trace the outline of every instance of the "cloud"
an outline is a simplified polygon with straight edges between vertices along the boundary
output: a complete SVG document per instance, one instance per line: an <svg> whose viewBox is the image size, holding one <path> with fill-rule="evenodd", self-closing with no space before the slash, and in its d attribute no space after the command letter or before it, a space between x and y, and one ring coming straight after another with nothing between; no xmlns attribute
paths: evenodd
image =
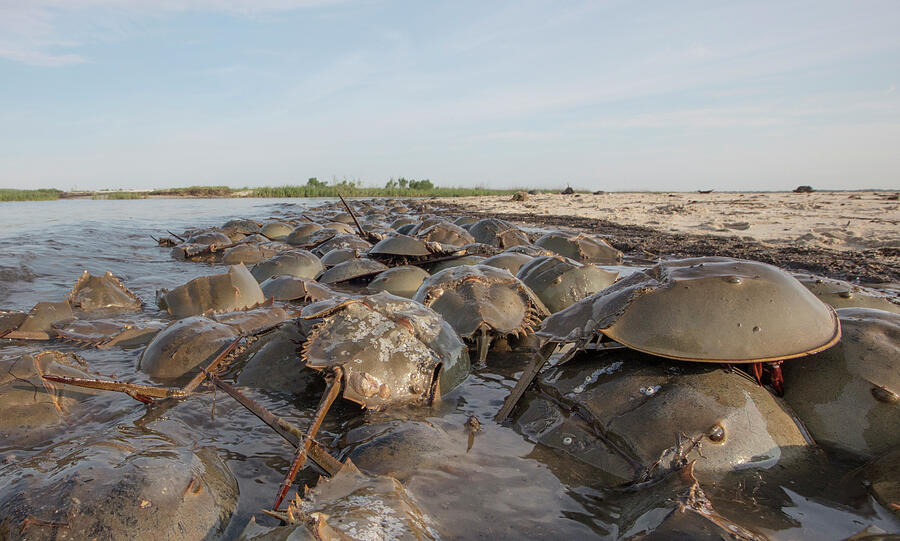
<svg viewBox="0 0 900 541"><path fill-rule="evenodd" d="M0 58L35 66L58 67L84 63L88 60L78 54L65 54L57 55L31 50L20 50L0 49Z"/></svg>
<svg viewBox="0 0 900 541"><path fill-rule="evenodd" d="M82 56L71 52L56 54L51 50L61 48L70 48L83 40L72 40L70 35L79 31L73 22L80 13L88 16L86 41L108 39L110 35L122 35L126 32L118 27L117 20L129 21L140 17L156 17L185 12L215 12L250 17L266 13L315 8L335 4L343 0L85 0L0 0L0 58L35 66L56 67L82 63L88 60ZM101 13L105 16L98 20L89 16Z"/></svg>

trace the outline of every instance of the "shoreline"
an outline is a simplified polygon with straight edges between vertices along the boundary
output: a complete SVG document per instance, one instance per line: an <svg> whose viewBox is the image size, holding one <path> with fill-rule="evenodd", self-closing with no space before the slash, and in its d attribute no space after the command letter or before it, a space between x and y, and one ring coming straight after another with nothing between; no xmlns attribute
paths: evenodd
<svg viewBox="0 0 900 541"><path fill-rule="evenodd" d="M655 259L661 256L683 257L724 256L756 260L791 270L895 289L900 285L900 204L882 192L818 192L811 194L742 192L734 194L661 193L641 194L616 192L597 195L539 195L529 197L527 201L514 201L501 197L463 198L441 198L434 201L445 207L447 215L468 214L479 217L494 217L530 226L575 229L601 235L623 253Z"/></svg>

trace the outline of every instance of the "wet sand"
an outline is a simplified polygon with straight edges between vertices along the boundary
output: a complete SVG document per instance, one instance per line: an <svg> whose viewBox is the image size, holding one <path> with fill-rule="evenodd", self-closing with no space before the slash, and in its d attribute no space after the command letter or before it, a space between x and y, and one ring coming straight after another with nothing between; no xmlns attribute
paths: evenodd
<svg viewBox="0 0 900 541"><path fill-rule="evenodd" d="M627 253L649 257L719 255L759 260L789 269L807 271L847 280L897 287L900 283L900 203L896 192L732 193L658 193L613 192L601 194L540 194L528 196L527 201L514 201L508 196L443 198L438 200L448 206L448 212L498 217L527 225L581 229L606 236L612 245Z"/></svg>

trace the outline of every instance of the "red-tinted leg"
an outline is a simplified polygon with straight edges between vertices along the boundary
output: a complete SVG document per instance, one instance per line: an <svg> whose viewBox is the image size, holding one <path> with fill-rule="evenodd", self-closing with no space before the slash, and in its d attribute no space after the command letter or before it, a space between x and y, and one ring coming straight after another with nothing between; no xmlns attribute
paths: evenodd
<svg viewBox="0 0 900 541"><path fill-rule="evenodd" d="M781 360L776 362L768 363L769 374L772 388L777 396L783 396L784 392L784 386L782 370L782 364Z"/></svg>

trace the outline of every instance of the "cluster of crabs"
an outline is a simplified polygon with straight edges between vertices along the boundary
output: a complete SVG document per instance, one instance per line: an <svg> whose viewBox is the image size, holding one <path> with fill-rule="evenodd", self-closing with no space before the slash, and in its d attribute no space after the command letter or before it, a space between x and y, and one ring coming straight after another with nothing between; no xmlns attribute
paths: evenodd
<svg viewBox="0 0 900 541"><path fill-rule="evenodd" d="M332 405L341 397L369 412L435 407L478 368L509 351L518 354L520 375L492 421L472 418L465 424L472 435L488 421L586 465L626 503L641 486L666 487L651 525L619 531L623 537L688 535L757 540L765 535L728 518L714 508L701 487L725 482L734 472L800 465L822 447L857 458L868 490L881 507L900 515L900 306L889 296L842 282L787 272L764 263L720 257L665 260L625 268L622 254L600 236L567 231L527 231L499 219L437 216L427 201L343 201L264 223L244 219L154 239L177 259L214 265L223 270L157 293L156 308L147 306L111 273L96 277L84 272L65 301L38 303L30 312L0 311L0 340L75 344L84 348L142 348L137 368L152 384L102 377L74 351L54 349L0 358L0 431L7 442L37 440L89 396L120 391L143 403L155 419L174 405L217 390L239 401L296 449L265 513L283 522L275 528L251 523L241 533L243 539L301 539L438 538L445 529L425 513L397 479L362 465L385 458L376 441L343 458L316 437ZM238 499L234 478L214 451L124 441L53 451L31 460L66 464L41 481L6 468L0 484L0 537L30 539L105 538L127 523L132 534L160 538L205 539L222 534ZM259 405L241 390L270 385L298 395L312 390L319 397L308 426L297 426ZM426 425L396 425L398 433L383 439L392 453L437 453L428 443L441 437ZM41 495L63 492L80 506L65 519L41 518ZM290 498L298 472L308 466L324 475L315 487ZM158 308L168 320L139 317Z"/></svg>

